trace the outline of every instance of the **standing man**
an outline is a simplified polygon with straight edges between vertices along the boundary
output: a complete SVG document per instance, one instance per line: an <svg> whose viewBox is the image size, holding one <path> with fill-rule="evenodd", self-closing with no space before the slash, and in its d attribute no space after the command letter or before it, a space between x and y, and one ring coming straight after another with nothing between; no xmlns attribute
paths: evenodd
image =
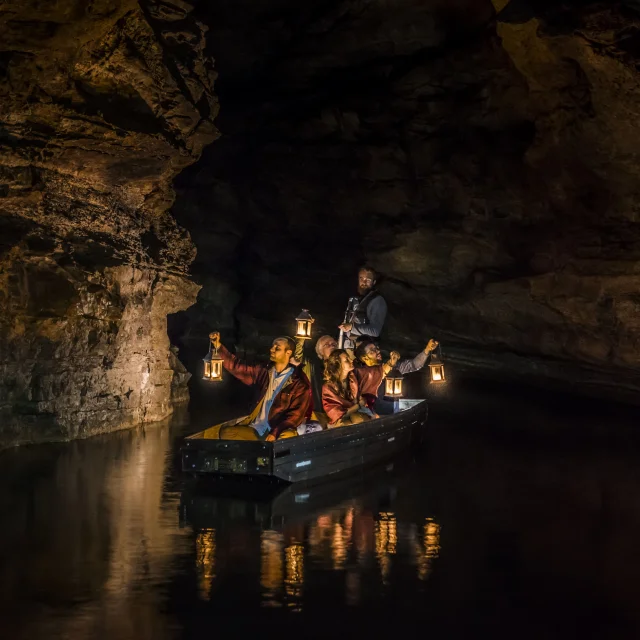
<svg viewBox="0 0 640 640"><path fill-rule="evenodd" d="M379 338L383 328L387 313L387 305L385 300L375 289L378 276L375 270L369 266L363 266L358 272L358 297L355 310L347 321L338 327L347 336L343 347L354 349L354 341L357 336L366 336L373 339Z"/></svg>

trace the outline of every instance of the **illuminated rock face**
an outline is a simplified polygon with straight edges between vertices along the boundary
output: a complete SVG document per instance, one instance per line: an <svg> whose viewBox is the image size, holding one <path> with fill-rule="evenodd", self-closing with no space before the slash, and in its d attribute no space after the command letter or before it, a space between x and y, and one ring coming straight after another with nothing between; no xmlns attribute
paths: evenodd
<svg viewBox="0 0 640 640"><path fill-rule="evenodd" d="M0 328L0 445L83 436L163 418L187 398L185 370L170 349L166 331L166 315L194 304L198 288L185 277L196 251L189 235L167 212L175 198L170 184L177 173L198 158L202 149L218 136L212 122L217 112L212 61L204 55L205 27L190 16L187 3L121 0L39 2L35 0L11 0L0 8Z"/></svg>
<svg viewBox="0 0 640 640"><path fill-rule="evenodd" d="M433 333L445 343L445 356L463 366L507 376L517 373L539 380L563 381L578 389L638 399L640 388L640 245L639 204L640 18L632 3L546 2L438 1L300 3L286 0L270 4L244 3L241 21L219 0L200 10L211 28L210 47L220 70L221 129L226 136L207 150L201 162L181 174L176 216L187 228L208 217L212 222L199 233L196 270L202 273L204 316L215 316L232 331L234 317L220 313L230 289L238 296L235 317L245 343L280 334L301 307L308 307L317 319L314 330L335 332L348 295L353 293L356 265L366 259L388 276L383 288L392 312L385 341L404 350L417 349ZM228 278L229 265L241 262L240 277ZM187 312L196 324L198 308Z"/></svg>

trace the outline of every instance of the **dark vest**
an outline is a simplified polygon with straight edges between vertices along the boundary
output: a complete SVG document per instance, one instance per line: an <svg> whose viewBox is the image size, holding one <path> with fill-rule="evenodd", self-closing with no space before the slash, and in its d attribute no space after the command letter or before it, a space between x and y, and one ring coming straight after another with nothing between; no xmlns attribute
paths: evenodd
<svg viewBox="0 0 640 640"><path fill-rule="evenodd" d="M358 305L353 317L356 324L368 324L369 322L367 311L370 304L378 297L380 297L380 295L376 290L372 290L359 300Z"/></svg>

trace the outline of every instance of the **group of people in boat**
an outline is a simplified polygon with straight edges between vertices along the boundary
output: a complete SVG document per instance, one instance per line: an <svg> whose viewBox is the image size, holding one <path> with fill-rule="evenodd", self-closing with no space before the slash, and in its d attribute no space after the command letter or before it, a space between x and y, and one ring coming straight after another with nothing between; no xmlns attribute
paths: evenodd
<svg viewBox="0 0 640 640"><path fill-rule="evenodd" d="M283 336L275 339L270 349L270 364L247 364L222 346L220 332L212 332L209 337L229 373L247 385L256 385L260 390L260 399L251 414L236 424L220 426L215 434L210 433L209 437L238 440L273 440L300 435L327 428L333 428L362 423L392 411L392 405L385 401L381 389L384 378L394 369L403 374L417 371L426 365L438 343L431 338L424 349L412 359L401 360L398 351L391 351L389 358L385 363L377 342L386 320L387 304L376 288L377 274L373 268L364 265L358 272L358 297L350 299L348 315L340 326L342 348L333 336L323 335L316 341L315 350L318 362L304 354L304 340Z"/></svg>

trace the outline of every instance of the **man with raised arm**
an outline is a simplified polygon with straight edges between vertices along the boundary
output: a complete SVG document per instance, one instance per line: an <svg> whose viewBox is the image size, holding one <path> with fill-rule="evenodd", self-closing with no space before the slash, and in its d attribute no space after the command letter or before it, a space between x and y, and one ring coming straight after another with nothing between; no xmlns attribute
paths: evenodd
<svg viewBox="0 0 640 640"><path fill-rule="evenodd" d="M364 393L376 395L375 405L376 411L381 414L393 412L393 404L385 400L383 390L379 390L381 380L372 390L379 377L373 372L382 364L382 355L379 347L373 340L366 338L359 341L355 350L356 360L356 367L353 373L368 382L364 383ZM400 360L400 355L396 352L391 352L390 362L393 359L393 367L402 375L421 370L428 361L433 351L437 348L439 343L431 338L424 349L413 358Z"/></svg>
<svg viewBox="0 0 640 640"><path fill-rule="evenodd" d="M247 423L228 428L219 436L224 439L256 440L261 439L272 441L280 437L286 437L297 435L296 428L310 418L313 407L310 382L300 367L293 367L290 362L296 346L292 338L280 337L273 341L270 351L270 364L249 365L232 354L221 344L219 332L212 332L209 336L214 347L222 358L224 368L235 377L245 384L258 386L262 391L260 400L248 419Z"/></svg>

